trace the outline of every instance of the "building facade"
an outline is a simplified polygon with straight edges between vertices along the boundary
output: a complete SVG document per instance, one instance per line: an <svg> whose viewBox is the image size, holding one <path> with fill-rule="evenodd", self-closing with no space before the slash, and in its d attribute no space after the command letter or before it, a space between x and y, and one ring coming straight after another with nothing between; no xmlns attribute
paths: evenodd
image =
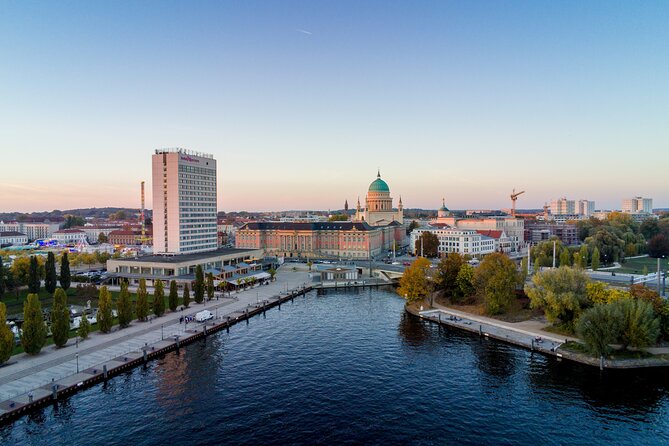
<svg viewBox="0 0 669 446"><path fill-rule="evenodd" d="M394 222L386 226L371 226L365 221L357 222L340 222L304 223L270 222L254 222L245 224L236 233L236 247L242 249L262 249L265 255L281 257L311 259L316 258L362 260L377 257L396 246L403 242L405 235L404 226Z"/></svg>
<svg viewBox="0 0 669 446"><path fill-rule="evenodd" d="M204 252L217 249L217 192L216 163L212 155L199 153L178 148L157 150L152 158L153 196L153 247L155 253L174 254Z"/></svg>
<svg viewBox="0 0 669 446"><path fill-rule="evenodd" d="M366 222L371 226L385 226L397 221L401 226L404 222L402 199L400 197L397 209L393 209L393 201L388 184L382 180L379 171L376 178L369 186L365 201L365 206L364 211L361 207L359 198L357 203L356 212L352 221L361 222Z"/></svg>
<svg viewBox="0 0 669 446"><path fill-rule="evenodd" d="M579 244L578 235L578 230L576 224L567 224L539 222L533 223L525 223L525 241L532 243L536 243L544 240L548 240L552 237L558 237L566 246Z"/></svg>
<svg viewBox="0 0 669 446"><path fill-rule="evenodd" d="M52 238L56 240L59 244L64 245L72 245L82 243L87 244L87 236L85 232L79 229L64 229L53 232Z"/></svg>
<svg viewBox="0 0 669 446"><path fill-rule="evenodd" d="M595 201L580 199L577 204L577 214L582 217L588 218L594 214L595 210Z"/></svg>
<svg viewBox="0 0 669 446"><path fill-rule="evenodd" d="M17 231L0 231L0 246L17 245L24 245L28 243L28 237L24 234Z"/></svg>
<svg viewBox="0 0 669 446"><path fill-rule="evenodd" d="M498 243L495 238L480 234L477 230L452 228L417 228L412 231L410 235L410 249L416 256L421 254L417 241L419 241L422 234L426 232L430 232L436 235L439 241L438 252L440 256L450 253L458 253L463 255L482 256L499 250Z"/></svg>
<svg viewBox="0 0 669 446"><path fill-rule="evenodd" d="M576 208L574 200L569 200L564 197L557 199L551 200L550 209L552 215L576 215Z"/></svg>
<svg viewBox="0 0 669 446"><path fill-rule="evenodd" d="M622 204L622 212L627 213L637 213L652 214L653 209L652 198L634 197L632 198L623 199Z"/></svg>

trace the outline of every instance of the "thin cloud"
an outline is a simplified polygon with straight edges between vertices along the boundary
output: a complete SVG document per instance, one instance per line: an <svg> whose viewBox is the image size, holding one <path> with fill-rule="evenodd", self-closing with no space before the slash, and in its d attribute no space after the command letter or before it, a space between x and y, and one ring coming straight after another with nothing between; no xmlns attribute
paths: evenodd
<svg viewBox="0 0 669 446"><path fill-rule="evenodd" d="M296 29L296 31L307 35L312 35L313 33L309 31L302 29Z"/></svg>

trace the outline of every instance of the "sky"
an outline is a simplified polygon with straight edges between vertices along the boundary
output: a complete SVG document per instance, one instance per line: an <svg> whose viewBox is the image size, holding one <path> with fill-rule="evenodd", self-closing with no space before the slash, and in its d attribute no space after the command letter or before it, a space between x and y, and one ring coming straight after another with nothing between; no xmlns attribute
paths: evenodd
<svg viewBox="0 0 669 446"><path fill-rule="evenodd" d="M140 180L151 181L151 156L156 148L181 147L213 154L218 162L218 210L340 209L347 199L351 208L380 170L396 201L401 196L405 207L438 208L443 196L450 209L509 208L511 189L524 190L516 206L535 209L554 198L593 199L598 209L620 208L622 198L636 195L654 198L654 207L669 207L669 1L320 1L22 1L0 0L0 211L29 211L114 206L140 207Z"/></svg>

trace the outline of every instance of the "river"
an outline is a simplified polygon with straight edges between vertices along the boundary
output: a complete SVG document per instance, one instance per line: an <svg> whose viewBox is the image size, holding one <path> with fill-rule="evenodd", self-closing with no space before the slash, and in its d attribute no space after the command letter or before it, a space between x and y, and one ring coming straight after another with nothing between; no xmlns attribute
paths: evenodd
<svg viewBox="0 0 669 446"><path fill-rule="evenodd" d="M426 322L404 313L402 300L390 289L360 289L319 292L314 291L230 329L230 333L222 332L114 378L0 428L0 444L69 445L207 445L220 443L258 445L307 444L603 444L669 444L669 387L665 371L604 371L558 360L508 345Z"/></svg>

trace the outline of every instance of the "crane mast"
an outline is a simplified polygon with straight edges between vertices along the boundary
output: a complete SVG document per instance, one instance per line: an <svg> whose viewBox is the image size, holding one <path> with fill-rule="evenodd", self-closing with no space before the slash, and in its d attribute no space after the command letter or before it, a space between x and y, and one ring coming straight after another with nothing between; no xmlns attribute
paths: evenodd
<svg viewBox="0 0 669 446"><path fill-rule="evenodd" d="M517 193L515 192L515 188L514 188L510 197L512 201L512 216L514 216L515 218L516 212L516 202L518 198L518 196L526 192L524 190Z"/></svg>

